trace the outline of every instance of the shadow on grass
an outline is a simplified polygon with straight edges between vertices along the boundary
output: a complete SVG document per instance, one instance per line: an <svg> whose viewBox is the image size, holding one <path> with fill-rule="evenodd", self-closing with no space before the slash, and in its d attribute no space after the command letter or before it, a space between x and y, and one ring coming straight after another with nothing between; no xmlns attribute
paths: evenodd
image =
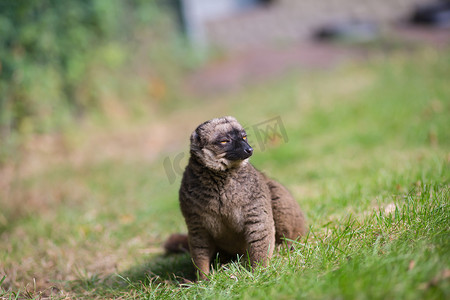
<svg viewBox="0 0 450 300"><path fill-rule="evenodd" d="M171 254L169 255L161 255L154 258L149 262L145 264L131 268L120 275L132 282L141 282L145 283L145 281L154 280L176 283L177 284L184 279L192 281L195 280L195 271L189 254Z"/></svg>
<svg viewBox="0 0 450 300"><path fill-rule="evenodd" d="M98 275L86 276L79 273L79 279L68 282L67 287L69 291L79 294L94 296L117 296L136 291L163 285L175 287L179 285L196 279L195 271L189 254L174 254L170 255L159 255L151 258L145 263L134 266L127 270L118 274L112 274L102 277Z"/></svg>

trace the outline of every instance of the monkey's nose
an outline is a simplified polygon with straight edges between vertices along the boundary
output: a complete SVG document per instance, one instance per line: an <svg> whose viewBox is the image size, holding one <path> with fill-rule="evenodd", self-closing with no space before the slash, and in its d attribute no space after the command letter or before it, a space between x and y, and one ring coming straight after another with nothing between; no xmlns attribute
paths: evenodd
<svg viewBox="0 0 450 300"><path fill-rule="evenodd" d="M244 150L247 154L251 155L253 153L253 149L250 147L246 148Z"/></svg>

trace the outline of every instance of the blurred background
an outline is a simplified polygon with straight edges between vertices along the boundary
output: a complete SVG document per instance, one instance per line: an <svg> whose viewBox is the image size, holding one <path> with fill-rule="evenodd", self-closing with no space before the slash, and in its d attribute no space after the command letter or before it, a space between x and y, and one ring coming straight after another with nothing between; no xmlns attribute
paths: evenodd
<svg viewBox="0 0 450 300"><path fill-rule="evenodd" d="M397 47L412 48L419 43L440 48L448 43L449 1L410 0L376 1L339 0L305 1L281 0L220 0L114 1L87 0L65 3L58 1L5 1L0 3L0 135L2 142L0 161L4 164L12 153L16 154L16 145L36 134L62 133L84 122L99 121L111 122L150 119L165 113L176 112L181 108L202 100L244 87L248 84L281 76L285 73L320 68L330 68L347 59L361 58Z"/></svg>
<svg viewBox="0 0 450 300"><path fill-rule="evenodd" d="M421 148L448 154L449 128L448 54L450 38L450 2L433 0L131 0L87 0L69 1L47 0L1 0L0 5L0 237L0 282L4 273L9 276L2 282L8 287L21 288L35 279L34 285L46 289L55 281L89 277L96 272L108 274L128 268L140 257L148 257L160 250L160 244L169 233L185 231L177 203L178 183L187 155L189 135L198 124L214 117L233 114L247 128L278 116L287 129L288 144L281 148L284 140L273 140L270 149L254 156L254 164L286 182L296 197L304 197L306 209L313 220L335 212L331 207L315 206L330 178L345 178L349 167L357 179L367 175L364 170L377 170L401 159L422 160L428 152L415 153ZM335 154L354 155L335 165ZM402 153L404 144L413 149L410 156ZM403 188L392 180L392 188L397 191ZM373 187L369 194L375 197L377 188ZM373 155L358 160L359 155Z"/></svg>

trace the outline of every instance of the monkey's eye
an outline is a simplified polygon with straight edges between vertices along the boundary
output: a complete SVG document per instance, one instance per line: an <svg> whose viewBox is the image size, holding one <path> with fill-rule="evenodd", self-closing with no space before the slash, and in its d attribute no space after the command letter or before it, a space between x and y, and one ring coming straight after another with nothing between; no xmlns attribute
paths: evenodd
<svg viewBox="0 0 450 300"><path fill-rule="evenodd" d="M220 140L220 144L224 145L228 143L230 141L226 140L222 140L221 142Z"/></svg>
<svg viewBox="0 0 450 300"><path fill-rule="evenodd" d="M242 138L243 140L247 140L247 136L243 136Z"/></svg>

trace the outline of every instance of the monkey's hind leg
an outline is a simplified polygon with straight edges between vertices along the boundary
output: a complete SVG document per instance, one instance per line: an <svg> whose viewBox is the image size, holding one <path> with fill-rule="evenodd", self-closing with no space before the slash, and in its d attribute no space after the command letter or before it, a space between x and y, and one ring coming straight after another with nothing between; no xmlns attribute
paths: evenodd
<svg viewBox="0 0 450 300"><path fill-rule="evenodd" d="M292 243L284 239L295 240L306 234L307 230L305 218L304 214L299 205L287 189L279 183L271 179L267 178L266 181L270 190L271 196L271 202L276 234L275 235L277 245L282 244L285 240L289 248Z"/></svg>

